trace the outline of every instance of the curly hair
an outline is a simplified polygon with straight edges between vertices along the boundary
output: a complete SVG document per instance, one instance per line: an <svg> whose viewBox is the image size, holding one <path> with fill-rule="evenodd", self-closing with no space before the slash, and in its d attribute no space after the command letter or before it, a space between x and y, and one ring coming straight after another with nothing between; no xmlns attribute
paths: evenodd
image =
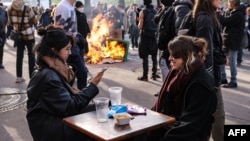
<svg viewBox="0 0 250 141"><path fill-rule="evenodd" d="M170 41L168 45L168 49L171 54L174 58L182 58L184 61L186 72L188 72L188 66L190 66L196 59L205 60L205 56L206 56L208 52L207 49L207 43L205 39L201 38L196 38L191 36L181 35L180 35L176 37L171 41Z"/></svg>

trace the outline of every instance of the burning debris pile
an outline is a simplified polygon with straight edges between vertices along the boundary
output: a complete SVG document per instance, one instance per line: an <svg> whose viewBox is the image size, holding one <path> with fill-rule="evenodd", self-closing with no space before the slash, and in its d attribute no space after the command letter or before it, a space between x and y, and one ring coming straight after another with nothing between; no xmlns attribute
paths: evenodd
<svg viewBox="0 0 250 141"><path fill-rule="evenodd" d="M87 62L87 63L96 64L100 63L103 59L108 58L110 58L116 60L123 60L124 57L126 53L126 44L117 39L115 39L109 38L109 29L112 25L112 23L109 23L103 15L99 14L100 15L97 15L95 19L93 19L92 23L91 36L87 37L87 39L89 47L89 51L87 55L87 56L89 59Z"/></svg>

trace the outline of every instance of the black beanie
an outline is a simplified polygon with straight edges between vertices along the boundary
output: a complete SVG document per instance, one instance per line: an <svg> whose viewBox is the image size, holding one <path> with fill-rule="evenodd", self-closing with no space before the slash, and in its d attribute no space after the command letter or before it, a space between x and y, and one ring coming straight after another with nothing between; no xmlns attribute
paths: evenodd
<svg viewBox="0 0 250 141"><path fill-rule="evenodd" d="M152 2L152 0L143 0L145 6L146 5L150 5Z"/></svg>
<svg viewBox="0 0 250 141"><path fill-rule="evenodd" d="M75 6L77 8L81 7L82 5L83 7L83 3L80 1L76 1Z"/></svg>
<svg viewBox="0 0 250 141"><path fill-rule="evenodd" d="M171 6L172 4L175 0L161 0L161 3L165 6Z"/></svg>

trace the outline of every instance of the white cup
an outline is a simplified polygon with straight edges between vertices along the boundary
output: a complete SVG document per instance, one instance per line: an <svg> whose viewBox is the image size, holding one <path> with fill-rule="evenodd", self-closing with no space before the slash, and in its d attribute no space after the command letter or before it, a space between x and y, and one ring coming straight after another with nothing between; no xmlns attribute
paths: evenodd
<svg viewBox="0 0 250 141"><path fill-rule="evenodd" d="M111 104L114 105L120 105L121 104L121 100L122 92L123 88L121 87L110 87L109 89Z"/></svg>
<svg viewBox="0 0 250 141"><path fill-rule="evenodd" d="M108 105L109 101L109 99L105 97L97 97L99 98L95 98L94 101L96 109L96 113L98 122L107 122L108 116L107 116L109 109Z"/></svg>

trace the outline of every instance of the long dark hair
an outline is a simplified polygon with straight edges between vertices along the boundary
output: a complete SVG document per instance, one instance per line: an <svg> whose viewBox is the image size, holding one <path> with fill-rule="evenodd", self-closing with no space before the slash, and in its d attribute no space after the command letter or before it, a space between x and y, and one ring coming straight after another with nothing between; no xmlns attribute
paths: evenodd
<svg viewBox="0 0 250 141"><path fill-rule="evenodd" d="M217 17L216 12L217 7L214 7L212 3L214 1L212 0L195 0L194 6L193 9L193 18L194 16L195 20L200 12L205 12L207 13L212 17L215 27L220 28L220 23Z"/></svg>

